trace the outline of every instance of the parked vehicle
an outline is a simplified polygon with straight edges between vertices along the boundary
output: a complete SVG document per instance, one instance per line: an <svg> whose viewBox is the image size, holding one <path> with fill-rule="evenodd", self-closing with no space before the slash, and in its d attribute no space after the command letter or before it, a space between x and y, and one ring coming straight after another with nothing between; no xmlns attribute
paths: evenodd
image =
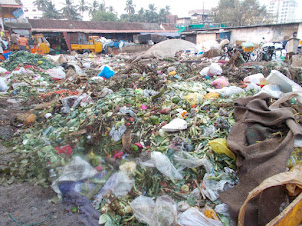
<svg viewBox="0 0 302 226"><path fill-rule="evenodd" d="M32 37L34 40L34 47L35 48L31 49L31 53L48 54L54 51L50 48L50 44L49 43L42 34L34 34L36 35L32 35ZM16 44L11 44L10 47L10 51L14 51L19 50L19 46ZM26 49L29 50L29 46L27 45Z"/></svg>
<svg viewBox="0 0 302 226"><path fill-rule="evenodd" d="M79 52L88 53L93 52L97 53L102 52L103 48L102 42L100 40L98 36L89 36L89 39L87 43L81 44L71 44L71 50L73 50Z"/></svg>

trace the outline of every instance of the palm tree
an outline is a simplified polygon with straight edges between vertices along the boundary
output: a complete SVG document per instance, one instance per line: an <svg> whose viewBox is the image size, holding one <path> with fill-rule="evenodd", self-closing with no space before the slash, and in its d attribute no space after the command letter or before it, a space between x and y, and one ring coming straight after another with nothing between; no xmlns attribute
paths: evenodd
<svg viewBox="0 0 302 226"><path fill-rule="evenodd" d="M65 18L69 20L79 20L79 16L80 16L78 12L77 13L77 9L76 6L74 6L71 0L65 0L64 6L61 10L64 15L64 19Z"/></svg>
<svg viewBox="0 0 302 226"><path fill-rule="evenodd" d="M144 8L141 8L138 12L138 18L139 22L145 22L146 21L145 18L145 12Z"/></svg>
<svg viewBox="0 0 302 226"><path fill-rule="evenodd" d="M109 12L115 14L115 10L114 10L113 6L109 6L108 9Z"/></svg>
<svg viewBox="0 0 302 226"><path fill-rule="evenodd" d="M161 23L166 23L167 19L166 20L167 13L166 15L166 10L167 9L164 8L160 9L159 13L158 22Z"/></svg>
<svg viewBox="0 0 302 226"><path fill-rule="evenodd" d="M79 8L78 8L81 13L82 18L83 18L83 14L84 12L89 10L89 7L85 1L86 0L81 0L80 3Z"/></svg>
<svg viewBox="0 0 302 226"><path fill-rule="evenodd" d="M133 15L135 12L135 6L132 1L133 0L127 0L126 3L126 8L124 9L128 14L129 15Z"/></svg>
<svg viewBox="0 0 302 226"><path fill-rule="evenodd" d="M47 5L48 1L46 0L35 0L33 3L34 5L38 7L39 10L42 10L47 7Z"/></svg>
<svg viewBox="0 0 302 226"><path fill-rule="evenodd" d="M166 5L165 7L166 15L170 15L171 14L170 9L171 9L169 5Z"/></svg>
<svg viewBox="0 0 302 226"><path fill-rule="evenodd" d="M154 4L149 4L149 10L147 10L148 22L154 23L157 22L157 16L158 16L156 12L156 8Z"/></svg>
<svg viewBox="0 0 302 226"><path fill-rule="evenodd" d="M90 6L89 13L92 17L94 13L98 10L99 6L99 4L97 0L94 0L91 7Z"/></svg>
<svg viewBox="0 0 302 226"><path fill-rule="evenodd" d="M106 11L107 7L105 6L105 2L104 2L100 4L99 5L99 10L102 11Z"/></svg>
<svg viewBox="0 0 302 226"><path fill-rule="evenodd" d="M43 10L43 18L50 19L60 19L61 17L61 15L57 9L56 9L54 4L50 1L48 2L46 2L46 6Z"/></svg>

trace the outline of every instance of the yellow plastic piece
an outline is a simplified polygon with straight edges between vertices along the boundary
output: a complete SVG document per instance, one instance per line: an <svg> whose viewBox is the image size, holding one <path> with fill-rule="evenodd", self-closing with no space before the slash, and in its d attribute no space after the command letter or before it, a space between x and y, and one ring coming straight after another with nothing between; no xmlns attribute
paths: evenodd
<svg viewBox="0 0 302 226"><path fill-rule="evenodd" d="M203 96L204 97L202 94L196 93L191 93L186 96L183 96L183 98L187 100L191 105L201 104L203 100Z"/></svg>
<svg viewBox="0 0 302 226"><path fill-rule="evenodd" d="M177 72L176 71L172 71L168 74L173 76L177 74Z"/></svg>
<svg viewBox="0 0 302 226"><path fill-rule="evenodd" d="M217 138L217 139L210 141L209 140L209 145L210 145L213 151L219 154L224 154L231 158L235 160L236 158L236 157L233 152L229 149L227 145L227 141L226 138Z"/></svg>
<svg viewBox="0 0 302 226"><path fill-rule="evenodd" d="M219 97L219 94L217 93L209 93L205 95L204 98L207 99L215 99Z"/></svg>

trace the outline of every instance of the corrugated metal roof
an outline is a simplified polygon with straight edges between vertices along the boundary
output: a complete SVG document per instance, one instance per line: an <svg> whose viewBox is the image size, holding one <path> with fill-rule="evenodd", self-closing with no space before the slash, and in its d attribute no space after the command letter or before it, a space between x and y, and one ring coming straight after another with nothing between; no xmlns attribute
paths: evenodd
<svg viewBox="0 0 302 226"><path fill-rule="evenodd" d="M162 29L159 24L155 23L141 23L119 22L102 22L80 21L58 20L52 20L38 19L40 20L29 19L29 23L30 23L34 31L61 31L62 29L69 32L86 31L107 31L107 33L118 32L129 32L127 33L135 32L154 31L158 32L163 31L167 32L167 30Z"/></svg>
<svg viewBox="0 0 302 226"><path fill-rule="evenodd" d="M13 22L6 22L5 21L4 26L12 29L30 29L32 28L30 23Z"/></svg>

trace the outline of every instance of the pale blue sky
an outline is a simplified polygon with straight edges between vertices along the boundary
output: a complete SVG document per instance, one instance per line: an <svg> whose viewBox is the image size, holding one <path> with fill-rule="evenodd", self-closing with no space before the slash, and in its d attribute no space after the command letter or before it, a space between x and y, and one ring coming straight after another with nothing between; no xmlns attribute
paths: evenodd
<svg viewBox="0 0 302 226"><path fill-rule="evenodd" d="M164 8L168 4L171 8L171 13L177 15L181 17L189 16L188 11L196 9L203 9L203 1L205 9L210 9L218 5L219 0L177 0L154 0L150 1L142 0L133 0L134 5L136 5L135 10L138 11L142 7L146 9L149 4L154 4L157 9ZM126 0L104 0L106 6L113 6L119 15L125 13L124 9L126 6ZM62 7L61 3L66 1L64 0L52 0L57 5L57 9ZM297 0L299 6L296 11L302 12L302 0ZM269 0L260 0L261 4L265 4L269 2ZM296 13L298 19L302 19L302 13ZM92 3L93 0L85 0L89 3ZM72 0L75 2L80 2L77 0ZM99 0L100 3L103 0Z"/></svg>

